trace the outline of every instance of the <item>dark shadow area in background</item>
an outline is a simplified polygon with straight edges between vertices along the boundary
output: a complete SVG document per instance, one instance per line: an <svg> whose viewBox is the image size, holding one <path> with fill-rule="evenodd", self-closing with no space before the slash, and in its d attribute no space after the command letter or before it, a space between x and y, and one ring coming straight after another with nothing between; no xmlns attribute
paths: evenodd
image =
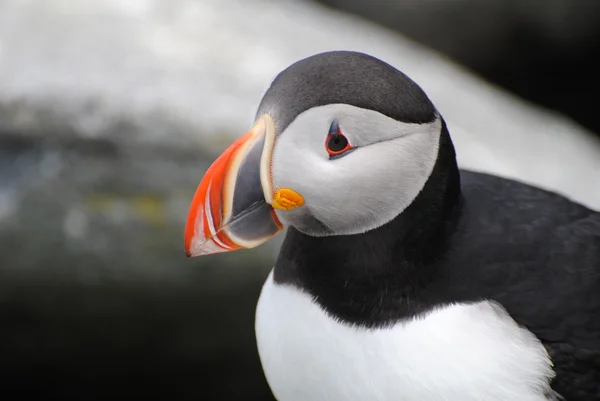
<svg viewBox="0 0 600 401"><path fill-rule="evenodd" d="M273 262L272 251L258 250L190 259L184 256L182 234L188 203L196 187L199 172L205 171L213 156L194 150L172 150L79 137L74 133L49 131L44 133L20 133L0 132L0 400L172 400L273 400L259 363L254 334L254 313L259 292Z"/></svg>
<svg viewBox="0 0 600 401"><path fill-rule="evenodd" d="M392 29L445 54L474 71L488 80L509 90L526 99L565 114L600 135L600 121L597 117L597 95L600 90L600 2L593 0L464 0L460 1L414 0L391 1L387 0L318 0L323 4L358 15Z"/></svg>
<svg viewBox="0 0 600 401"><path fill-rule="evenodd" d="M251 281L237 292L215 291L199 291L194 280L185 285L172 285L160 283L130 283L116 282L85 286L66 281L61 283L38 278L35 274L21 274L17 277L0 276L0 338L2 361L0 365L0 387L3 400L149 400L250 400L265 401L273 399L263 376L256 351L253 336L255 299L262 281Z"/></svg>

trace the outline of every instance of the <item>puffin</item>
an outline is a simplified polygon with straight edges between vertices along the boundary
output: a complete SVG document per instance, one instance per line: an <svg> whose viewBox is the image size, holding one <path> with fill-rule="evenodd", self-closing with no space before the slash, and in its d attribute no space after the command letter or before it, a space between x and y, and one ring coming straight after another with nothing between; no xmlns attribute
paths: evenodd
<svg viewBox="0 0 600 401"><path fill-rule="evenodd" d="M460 169L447 124L421 87L399 70L372 55L351 51L329 51L298 60L276 76L260 101L254 125L219 156L205 173L191 202L184 232L185 253L190 257L257 247L285 229L285 236L275 263L259 295L255 318L256 343L266 380L278 401L600 401L600 214L561 195L514 180Z"/></svg>

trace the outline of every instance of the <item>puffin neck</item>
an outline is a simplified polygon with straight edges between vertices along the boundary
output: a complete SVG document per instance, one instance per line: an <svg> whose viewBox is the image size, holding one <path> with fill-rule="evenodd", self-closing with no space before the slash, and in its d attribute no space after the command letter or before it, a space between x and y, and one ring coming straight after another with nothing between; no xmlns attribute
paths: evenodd
<svg viewBox="0 0 600 401"><path fill-rule="evenodd" d="M406 210L387 224L363 234L341 236L313 237L304 234L293 228L289 228L275 265L274 276L275 283L292 285L311 295L318 304L337 319L350 324L370 327L383 326L424 312L431 308L431 303L420 305L418 296L435 277L438 263L445 255L448 243L459 217L461 203L460 178L453 146L446 125L443 121L437 161L429 178L420 193Z"/></svg>

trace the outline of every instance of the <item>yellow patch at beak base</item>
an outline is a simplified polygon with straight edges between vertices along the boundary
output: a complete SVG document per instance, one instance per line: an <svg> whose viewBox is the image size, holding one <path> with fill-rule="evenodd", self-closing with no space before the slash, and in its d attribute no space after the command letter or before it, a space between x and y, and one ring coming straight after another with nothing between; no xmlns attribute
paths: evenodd
<svg viewBox="0 0 600 401"><path fill-rule="evenodd" d="M274 208L282 210L290 210L303 205L304 203L304 198L300 194L293 190L288 188L282 188L277 190L273 198L271 205Z"/></svg>

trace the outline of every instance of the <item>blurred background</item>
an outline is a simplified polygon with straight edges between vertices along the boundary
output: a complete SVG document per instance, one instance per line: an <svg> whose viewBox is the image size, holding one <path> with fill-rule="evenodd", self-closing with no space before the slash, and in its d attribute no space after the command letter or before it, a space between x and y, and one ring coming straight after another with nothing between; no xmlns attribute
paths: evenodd
<svg viewBox="0 0 600 401"><path fill-rule="evenodd" d="M275 74L295 61L321 51L340 49L364 51L385 60L408 74L425 89L449 124L461 167L512 178L560 193L591 208L600 210L600 124L597 111L599 86L600 2L593 0L241 0L0 0L0 389L3 399L103 400L107 398L185 400L273 400L260 367L253 330L254 312L260 289L274 261L282 237L257 249L192 259L184 258L182 233L190 199L210 162L234 139L251 127L258 102Z"/></svg>

